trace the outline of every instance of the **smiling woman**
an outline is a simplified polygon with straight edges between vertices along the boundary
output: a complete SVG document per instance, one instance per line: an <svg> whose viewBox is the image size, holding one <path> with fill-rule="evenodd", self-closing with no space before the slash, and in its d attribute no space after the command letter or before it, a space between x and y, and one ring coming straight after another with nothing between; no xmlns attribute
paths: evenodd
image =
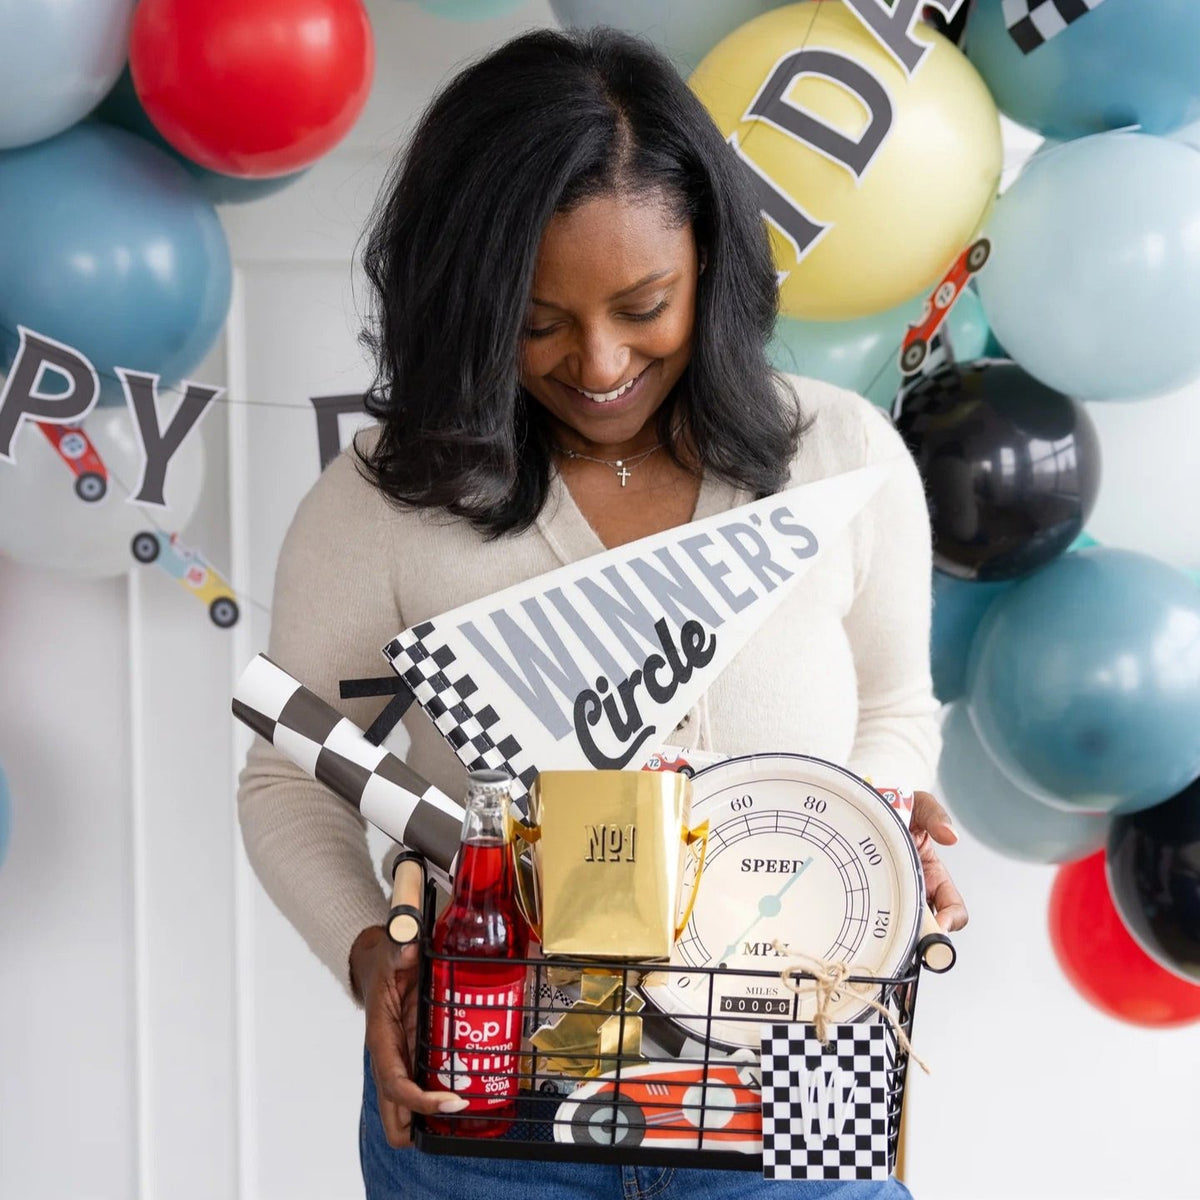
<svg viewBox="0 0 1200 1200"><path fill-rule="evenodd" d="M537 31L502 46L453 78L431 104L385 187L363 258L375 299L368 339L379 371L369 405L381 424L328 466L297 512L278 564L269 653L273 660L364 728L378 717L378 703L340 700L338 682L379 675L379 650L400 631L638 538L737 510L754 499L879 463L886 481L805 583L788 591L667 740L727 756L787 750L844 764L858 774L923 788L932 782L938 739L928 657L931 551L922 482L896 431L868 402L845 391L772 373L765 354L776 311L776 280L764 225L738 159L670 63L643 42L608 30L584 35ZM366 1064L360 1150L369 1200L509 1195L554 1200L654 1194L662 1200L904 1197L900 1183L758 1182L733 1172L624 1167L434 1155L410 1148L411 1115L460 1111L467 1101L414 1077L417 950L399 951L386 940L387 909L357 816L264 741L252 749L238 795L247 853L269 893L365 1009ZM524 687L605 746L642 737L638 698L667 694L713 654L713 637L682 615L688 570L649 551L640 580L651 603L618 590L577 605L565 585L521 609L545 643L514 627L512 689ZM691 534L688 555L733 614L774 585L781 569L733 534L727 540L746 577L716 561L707 533ZM451 797L463 794L463 767L437 727L414 705L404 717L410 767ZM928 843L954 840L936 800L926 797L913 821L931 897L947 928L966 922L960 898ZM624 657L625 676L584 677L554 638L560 616ZM759 918L788 909L803 887L763 886ZM775 526L805 558L817 539L800 523ZM799 845L766 856L769 865L804 860Z"/></svg>

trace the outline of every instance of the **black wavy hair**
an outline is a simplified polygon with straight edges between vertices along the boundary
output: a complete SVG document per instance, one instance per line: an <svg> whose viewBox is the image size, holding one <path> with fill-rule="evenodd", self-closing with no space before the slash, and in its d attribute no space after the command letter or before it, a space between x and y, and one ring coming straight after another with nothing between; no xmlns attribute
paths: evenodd
<svg viewBox="0 0 1200 1200"><path fill-rule="evenodd" d="M583 32L535 31L511 40L463 70L435 96L393 169L367 231L363 262L372 290L372 309L362 340L373 352L377 374L366 405L383 427L374 449L359 456L365 474L388 498L402 505L448 510L491 537L528 528L546 501L551 474L549 417L518 381L536 254L550 217L603 192L660 193L682 224L690 221L706 264L699 280L692 357L658 416L660 438L680 464L669 424L684 421L701 467L762 497L783 487L801 430L798 406L769 365L764 351L778 310L776 278L764 225L744 170L704 107L665 57L646 42L609 28Z"/></svg>

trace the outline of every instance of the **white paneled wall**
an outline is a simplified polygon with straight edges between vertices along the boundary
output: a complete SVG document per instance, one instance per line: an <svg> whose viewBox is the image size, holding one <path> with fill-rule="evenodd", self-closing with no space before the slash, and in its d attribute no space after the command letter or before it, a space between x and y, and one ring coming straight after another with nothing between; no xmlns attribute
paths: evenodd
<svg viewBox="0 0 1200 1200"><path fill-rule="evenodd" d="M230 398L204 419L208 480L202 507L184 535L227 571L247 603L234 631L216 630L198 605L160 571L145 569L119 581L79 582L0 560L0 755L15 799L11 850L0 870L0 1199L11 1200L336 1200L361 1195L356 1145L362 1018L269 902L246 866L236 828L233 783L249 737L228 715L233 677L266 642L275 556L296 503L318 474L316 424L309 396L359 390L370 376L356 341L359 319L351 285L354 249L395 143L452 65L525 25L551 22L546 0L532 0L502 20L475 24L441 21L406 0L370 0L380 56L377 82L365 115L347 143L283 194L222 213L236 261L236 296L225 342L194 377L227 384ZM1051 960L1044 913L1053 870L1011 863L968 841L950 856L974 914L954 974L923 983L916 1041L935 1073L912 1083L908 1138L909 1180L919 1200L1118 1200L1195 1196L1194 1135L1200 1028L1152 1034L1105 1019L1076 998ZM1149 516L1165 505L1151 478L1126 468L1115 476L1131 495L1104 494L1104 540L1136 542L1139 504ZM1150 424L1161 448L1168 422L1188 406L1184 396L1153 412L1104 414L1123 446ZM1195 473L1166 464L1170 477L1195 483Z"/></svg>

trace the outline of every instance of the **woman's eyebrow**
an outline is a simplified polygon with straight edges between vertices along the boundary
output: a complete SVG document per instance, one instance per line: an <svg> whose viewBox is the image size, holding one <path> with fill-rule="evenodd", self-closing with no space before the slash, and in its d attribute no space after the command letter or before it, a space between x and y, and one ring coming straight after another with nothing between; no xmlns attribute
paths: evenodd
<svg viewBox="0 0 1200 1200"><path fill-rule="evenodd" d="M621 290L609 297L610 302L623 298L647 286L652 283L657 282L673 274L672 269L667 268L650 274L626 288ZM536 306L559 309L562 307L550 302L532 296L531 303Z"/></svg>

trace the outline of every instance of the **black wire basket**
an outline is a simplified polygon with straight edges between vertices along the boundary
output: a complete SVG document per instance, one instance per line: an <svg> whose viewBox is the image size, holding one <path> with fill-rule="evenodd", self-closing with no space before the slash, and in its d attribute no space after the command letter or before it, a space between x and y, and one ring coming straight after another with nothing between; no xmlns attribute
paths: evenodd
<svg viewBox="0 0 1200 1200"><path fill-rule="evenodd" d="M763 1172L761 1068L756 1050L732 1046L713 1034L743 1025L749 1032L737 1042L755 1041L758 1027L798 1021L802 998L724 1001L712 1012L715 977L778 982L778 970L746 971L665 965L660 962L605 962L557 957L506 960L527 967L525 1002L520 1008L526 1035L509 1081L516 1098L505 1110L503 1131L494 1137L469 1135L474 1114L438 1116L436 1132L420 1113L413 1120L414 1143L421 1151L442 1154L631 1165L735 1169ZM909 1056L896 1031L910 1038L922 958L932 942L949 943L941 934L922 937L905 972L894 977L850 976L845 982L886 1007L895 1024L868 1007L855 1019L882 1023L885 1030L887 1167L895 1168ZM608 1017L608 1046L580 1052L547 1052L530 1043L528 1035L579 1009L579 1000L569 981L585 975L607 977L614 998ZM419 984L417 1079L429 1079L431 1055L447 1048L434 1041L431 1032L450 1003L433 998L434 964L449 974L449 993L454 994L455 968L480 961L435 953L431 941L435 893L431 885L426 896ZM663 1014L648 1003L637 1012L629 1002L649 975L703 976L694 1011ZM814 977L792 972L800 982Z"/></svg>

